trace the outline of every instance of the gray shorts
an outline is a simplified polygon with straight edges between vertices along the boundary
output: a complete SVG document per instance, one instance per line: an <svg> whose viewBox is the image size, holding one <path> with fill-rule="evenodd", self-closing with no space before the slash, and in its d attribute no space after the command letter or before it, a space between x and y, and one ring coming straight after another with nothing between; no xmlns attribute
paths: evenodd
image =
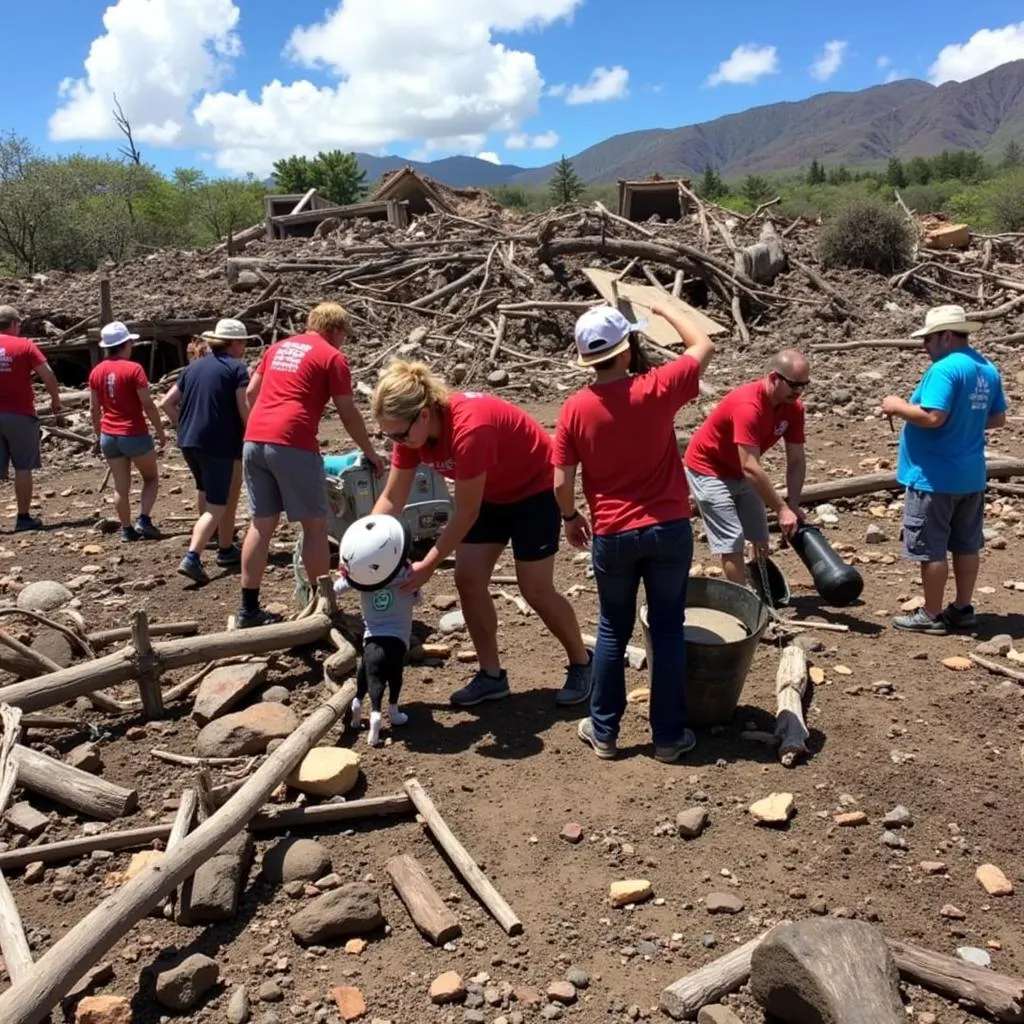
<svg viewBox="0 0 1024 1024"><path fill-rule="evenodd" d="M292 523L305 519L326 518L329 511L323 460L319 453L290 447L260 442L246 442L243 451L243 475L248 497L250 516L254 518L266 518L284 513Z"/></svg>
<svg viewBox="0 0 1024 1024"><path fill-rule="evenodd" d="M764 503L747 480L725 480L715 477L693 473L686 467L686 476L692 497L702 519L711 553L716 555L744 553L745 540L754 543L766 543L769 537L767 518Z"/></svg>
<svg viewBox="0 0 1024 1024"><path fill-rule="evenodd" d="M0 413L0 478L7 479L11 465L17 471L35 470L41 468L40 446L40 426L38 417L14 413Z"/></svg>
<svg viewBox="0 0 1024 1024"><path fill-rule="evenodd" d="M947 552L966 555L978 554L983 546L984 491L959 494L924 492L908 488L906 492L902 529L903 555L909 560L923 562L946 561Z"/></svg>

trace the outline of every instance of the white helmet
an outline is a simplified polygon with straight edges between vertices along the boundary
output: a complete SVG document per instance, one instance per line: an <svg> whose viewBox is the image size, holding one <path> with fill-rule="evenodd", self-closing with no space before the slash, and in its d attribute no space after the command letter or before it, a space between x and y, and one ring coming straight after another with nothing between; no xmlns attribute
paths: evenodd
<svg viewBox="0 0 1024 1024"><path fill-rule="evenodd" d="M351 586L356 589L369 591L387 586L397 575L408 557L410 542L409 534L402 521L390 515L372 514L360 518L346 529L340 544L339 561Z"/></svg>

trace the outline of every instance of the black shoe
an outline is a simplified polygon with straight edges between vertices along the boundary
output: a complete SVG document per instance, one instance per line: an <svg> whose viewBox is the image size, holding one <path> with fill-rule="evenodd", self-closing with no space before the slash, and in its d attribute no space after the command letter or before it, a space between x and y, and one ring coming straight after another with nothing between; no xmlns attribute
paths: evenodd
<svg viewBox="0 0 1024 1024"><path fill-rule="evenodd" d="M233 546L228 549L217 549L216 563L218 567L226 568L238 566L241 561L241 552L237 547Z"/></svg>
<svg viewBox="0 0 1024 1024"><path fill-rule="evenodd" d="M206 543L206 550L211 551L219 551L219 540L216 534ZM232 545L237 547L239 540L238 532L236 530L232 536Z"/></svg>
<svg viewBox="0 0 1024 1024"><path fill-rule="evenodd" d="M949 628L955 630L971 630L977 628L977 620L973 605L958 607L953 603L949 603L941 615Z"/></svg>
<svg viewBox="0 0 1024 1024"><path fill-rule="evenodd" d="M140 536L133 526L124 526L120 528L120 542L125 543L134 542L139 540Z"/></svg>
<svg viewBox="0 0 1024 1024"><path fill-rule="evenodd" d="M15 525L15 532L40 530L43 526L42 518L29 516L26 517L18 516Z"/></svg>
<svg viewBox="0 0 1024 1024"><path fill-rule="evenodd" d="M282 621L282 616L261 608L252 613L240 608L235 617L235 624L237 629L244 629L277 623Z"/></svg>

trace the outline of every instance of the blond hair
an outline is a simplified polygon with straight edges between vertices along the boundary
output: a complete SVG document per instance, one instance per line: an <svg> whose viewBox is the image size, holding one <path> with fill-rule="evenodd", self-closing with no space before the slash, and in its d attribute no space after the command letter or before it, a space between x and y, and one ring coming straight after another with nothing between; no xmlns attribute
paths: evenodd
<svg viewBox="0 0 1024 1024"><path fill-rule="evenodd" d="M187 349L187 361L190 363L210 353L210 349L206 340L200 337L194 337L189 343Z"/></svg>
<svg viewBox="0 0 1024 1024"><path fill-rule="evenodd" d="M307 319L307 328L309 332L325 335L329 332L340 329L348 333L351 325L350 317L346 309L337 303L326 302L318 304L310 312Z"/></svg>
<svg viewBox="0 0 1024 1024"><path fill-rule="evenodd" d="M413 420L423 408L432 405L443 405L447 403L448 393L443 381L433 373L427 364L417 361L394 360L383 372L374 391L372 401L373 413L376 419Z"/></svg>

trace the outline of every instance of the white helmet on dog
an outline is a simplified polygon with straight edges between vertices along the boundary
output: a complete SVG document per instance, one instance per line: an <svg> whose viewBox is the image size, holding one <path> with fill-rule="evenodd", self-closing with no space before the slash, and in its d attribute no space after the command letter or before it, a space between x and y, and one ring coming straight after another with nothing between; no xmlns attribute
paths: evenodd
<svg viewBox="0 0 1024 1024"><path fill-rule="evenodd" d="M372 514L360 518L346 529L340 544L339 561L351 586L358 590L374 590L386 586L397 576L408 556L410 545L409 533L402 521L390 515Z"/></svg>

